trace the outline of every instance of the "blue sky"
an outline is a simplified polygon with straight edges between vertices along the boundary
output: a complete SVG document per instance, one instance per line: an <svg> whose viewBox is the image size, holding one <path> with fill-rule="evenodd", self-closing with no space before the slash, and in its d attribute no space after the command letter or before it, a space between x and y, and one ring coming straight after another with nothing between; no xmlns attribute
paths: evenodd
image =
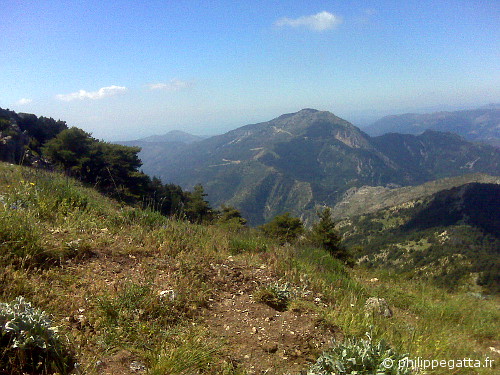
<svg viewBox="0 0 500 375"><path fill-rule="evenodd" d="M0 107L61 119L92 133L97 138L108 140L132 139L177 129L197 134L215 134L250 123L263 121L307 107L330 111L356 124L361 124L380 115L417 111L475 107L500 102L500 1L412 1L279 1L267 0L257 1L123 0L111 1L77 0L2 0L0 15Z"/></svg>

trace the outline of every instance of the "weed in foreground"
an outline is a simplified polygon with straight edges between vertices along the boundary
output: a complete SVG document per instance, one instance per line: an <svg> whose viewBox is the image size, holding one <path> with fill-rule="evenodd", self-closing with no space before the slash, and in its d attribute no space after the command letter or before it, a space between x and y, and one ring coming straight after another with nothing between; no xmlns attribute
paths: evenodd
<svg viewBox="0 0 500 375"><path fill-rule="evenodd" d="M287 283L282 284L278 283L273 283L268 286L256 291L253 297L255 301L263 303L273 308L278 311L286 311L293 297L293 292L290 287L291 286Z"/></svg>
<svg viewBox="0 0 500 375"><path fill-rule="evenodd" d="M169 374L173 375L203 373L210 373L210 369L214 366L215 359L220 349L220 345L207 338L206 332L198 330L194 330L190 332L182 332L176 335L178 339L172 343L163 349L157 357L149 375L160 375Z"/></svg>
<svg viewBox="0 0 500 375"><path fill-rule="evenodd" d="M408 367L399 365L405 361L408 356L406 354L402 355L397 353L382 340L375 344L370 333L366 333L366 338L362 338L350 337L339 343L319 357L314 365L311 366L307 373L309 375L324 375L347 374L407 375L412 373Z"/></svg>
<svg viewBox="0 0 500 375"><path fill-rule="evenodd" d="M52 326L52 322L45 312L33 307L22 296L9 303L0 303L0 374L5 373L1 369L10 369L4 374L51 374L55 372L66 375L73 367L72 357L63 345L57 332L57 328Z"/></svg>

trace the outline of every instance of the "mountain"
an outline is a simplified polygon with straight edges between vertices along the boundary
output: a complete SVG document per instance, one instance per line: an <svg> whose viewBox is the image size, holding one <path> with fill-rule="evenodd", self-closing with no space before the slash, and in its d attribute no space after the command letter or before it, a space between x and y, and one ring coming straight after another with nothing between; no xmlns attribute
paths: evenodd
<svg viewBox="0 0 500 375"><path fill-rule="evenodd" d="M428 129L455 133L470 141L483 142L495 145L500 145L500 107L497 105L491 105L480 109L449 112L439 112L427 114L408 114L388 116L382 118L364 129L370 135L375 136L390 133L421 134Z"/></svg>
<svg viewBox="0 0 500 375"><path fill-rule="evenodd" d="M355 250L359 263L371 266L384 267L396 272L403 273L412 278L426 278L448 288L456 288L462 285L478 284L495 293L500 292L500 184L476 183L469 183L389 207L370 213L348 218L338 222L345 244Z"/></svg>
<svg viewBox="0 0 500 375"><path fill-rule="evenodd" d="M197 142L205 138L205 137L190 134L186 132L178 130L173 130L163 135L154 135L133 141L128 142L141 142L139 143L147 142L152 143L169 142L189 144L192 143Z"/></svg>
<svg viewBox="0 0 500 375"><path fill-rule="evenodd" d="M288 211L307 220L315 216L316 209L322 205L334 206L350 188L366 186L401 186L416 185L440 178L479 172L496 175L500 174L500 152L493 147L472 144L453 134L430 131L418 136L410 135L388 135L372 138L353 125L329 112L310 109L305 109L296 113L286 114L267 122L247 125L226 133L169 151L150 160L144 159L144 172L158 176L165 182L172 182L189 189L201 182L213 206L224 203L237 206L252 225L260 224L279 214Z"/></svg>
<svg viewBox="0 0 500 375"><path fill-rule="evenodd" d="M155 135L131 141L119 141L115 143L127 146L134 146L142 148L138 155L141 160L147 164L153 164L160 163L165 159L174 158L175 156L184 146L198 142L206 138L201 136L194 135L178 130L173 130L163 135Z"/></svg>

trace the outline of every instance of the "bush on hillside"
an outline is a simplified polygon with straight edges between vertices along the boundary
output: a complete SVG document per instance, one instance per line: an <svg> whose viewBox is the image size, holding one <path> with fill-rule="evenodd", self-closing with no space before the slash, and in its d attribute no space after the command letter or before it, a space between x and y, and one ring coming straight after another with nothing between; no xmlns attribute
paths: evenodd
<svg viewBox="0 0 500 375"><path fill-rule="evenodd" d="M241 216L241 212L232 206L227 206L223 204L218 214L218 221L219 223L237 227L246 226L247 220Z"/></svg>
<svg viewBox="0 0 500 375"><path fill-rule="evenodd" d="M304 227L302 222L299 218L293 217L288 212L284 214L277 216L272 220L268 223L261 226L261 229L267 236L276 238L280 243L280 244L291 243L299 237L304 231Z"/></svg>
<svg viewBox="0 0 500 375"><path fill-rule="evenodd" d="M351 257L345 247L340 244L341 240L340 236L335 228L335 224L331 216L331 211L328 207L322 211L317 213L320 220L314 224L311 230L308 234L310 241L315 245L323 248L334 257L350 264L352 261Z"/></svg>

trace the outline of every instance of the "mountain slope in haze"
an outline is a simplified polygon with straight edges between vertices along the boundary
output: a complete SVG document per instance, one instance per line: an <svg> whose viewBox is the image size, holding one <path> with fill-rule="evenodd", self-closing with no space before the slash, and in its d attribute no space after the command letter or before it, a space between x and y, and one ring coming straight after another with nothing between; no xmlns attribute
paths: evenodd
<svg viewBox="0 0 500 375"><path fill-rule="evenodd" d="M119 141L115 143L127 146L141 147L141 150L138 155L141 160L145 161L149 164L155 164L160 162L165 159L173 158L184 146L198 142L206 138L201 136L194 135L178 130L174 130L162 135L154 135L136 140L126 141Z"/></svg>
<svg viewBox="0 0 500 375"><path fill-rule="evenodd" d="M171 142L188 144L200 141L206 137L199 136L188 133L183 131L177 130L172 130L165 134L161 135L154 135L129 142Z"/></svg>
<svg viewBox="0 0 500 375"><path fill-rule="evenodd" d="M203 185L211 202L214 206L224 203L236 206L252 224L260 224L285 211L289 211L306 219L313 217L318 206L325 205L332 206L341 199L346 191L352 187L396 185L400 186L415 185L439 178L478 172L500 174L500 152L492 147L472 144L455 135L436 132L427 132L419 136L407 135L394 135L372 138L348 122L328 112L305 108L297 113L287 114L267 122L244 126L224 134L207 139L157 157L154 161L144 160L144 172L158 176L165 182L172 182L189 189L198 182Z"/></svg>
<svg viewBox="0 0 500 375"><path fill-rule="evenodd" d="M500 184L471 183L438 192L429 196L409 201L371 213L345 219L338 224L346 245L354 249L360 263L371 266L380 266L418 278L428 278L443 286L453 288L463 285L480 284L495 293L500 292Z"/></svg>
<svg viewBox="0 0 500 375"><path fill-rule="evenodd" d="M332 210L332 216L336 219L340 219L365 214L372 213L382 209L403 204L410 201L430 196L439 192L470 183L479 183L500 184L500 177L497 177L484 174L468 174L465 175L440 179L424 183L420 185L395 188L380 186L365 186L358 188L352 188L347 191L341 201L338 202Z"/></svg>
<svg viewBox="0 0 500 375"><path fill-rule="evenodd" d="M500 145L500 109L497 105L490 108L484 108L473 110L469 110L449 112L441 112L426 114L408 114L388 116L382 118L364 129L369 135L376 136L388 133L420 134L429 129L438 131L455 133L470 141L478 141L496 145Z"/></svg>

